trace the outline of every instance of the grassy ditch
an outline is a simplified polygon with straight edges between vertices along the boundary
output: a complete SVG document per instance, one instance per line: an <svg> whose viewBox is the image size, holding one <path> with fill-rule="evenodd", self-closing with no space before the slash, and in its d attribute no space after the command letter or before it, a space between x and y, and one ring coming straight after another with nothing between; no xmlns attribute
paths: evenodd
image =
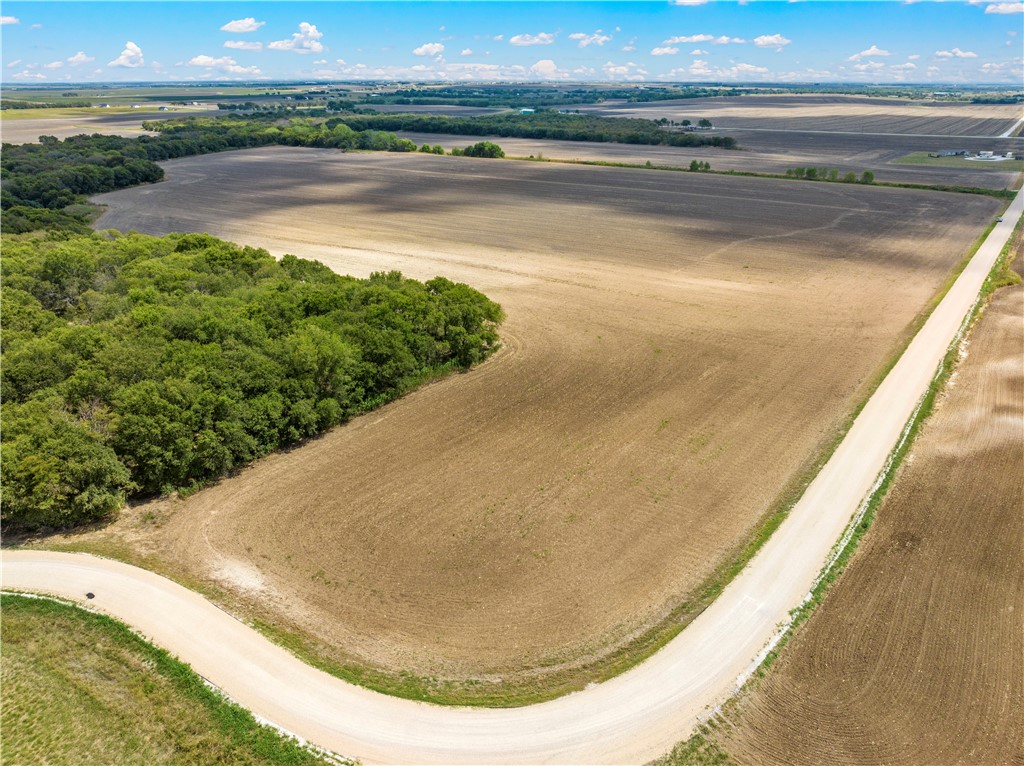
<svg viewBox="0 0 1024 766"><path fill-rule="evenodd" d="M724 766L736 763L716 741L715 730L737 714L737 707L742 698L758 683L764 679L789 642L809 619L847 568L861 542L872 526L892 484L897 480L900 466L910 452L922 426L934 410L937 401L961 358L960 349L983 313L990 297L1000 287L1020 284L1021 276L1010 267L1024 240L1024 219L1020 219L984 282L978 298L946 352L927 390L906 426L901 440L891 453L878 482L830 554L829 559L805 602L790 612L791 621L782 632L778 641L740 690L724 703L720 711L699 726L690 738L679 743L664 757L656 761L656 766Z"/></svg>
<svg viewBox="0 0 1024 766"><path fill-rule="evenodd" d="M2 658L4 763L194 764L199 763L232 765L283 764L298 766L351 762L306 748L296 740L258 723L248 711L229 701L208 686L191 668L136 635L130 628L115 619L54 600L3 593L0 602L3 613Z"/></svg>

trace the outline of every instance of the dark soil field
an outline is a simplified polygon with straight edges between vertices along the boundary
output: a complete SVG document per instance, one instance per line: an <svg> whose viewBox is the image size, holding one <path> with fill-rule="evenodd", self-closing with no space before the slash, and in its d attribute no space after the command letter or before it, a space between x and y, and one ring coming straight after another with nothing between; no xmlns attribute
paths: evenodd
<svg viewBox="0 0 1024 766"><path fill-rule="evenodd" d="M581 112L620 117L666 118L677 121L688 119L695 123L702 118L710 119L720 129L749 129L955 136L999 136L1024 116L1020 105L1004 104L975 104L955 102L932 102L836 95L764 95L636 103L609 101L603 104L579 107Z"/></svg>
<svg viewBox="0 0 1024 766"><path fill-rule="evenodd" d="M464 694L529 684L582 684L593 677L584 669L656 626L749 537L754 527L830 438L1001 203L981 196L623 169L431 156L268 148L167 162L167 181L97 197L110 209L97 225L148 232L205 231L233 240L320 259L343 274L398 269L417 279L442 274L481 289L507 309L502 351L478 369L440 381L292 451L280 453L185 500L156 502L131 509L112 527L74 539L81 545L122 546L161 570L207 587L233 612L305 634L332 660L447 679L490 681Z"/></svg>
<svg viewBox="0 0 1024 766"><path fill-rule="evenodd" d="M1024 285L999 290L973 332L961 363L935 413L928 421L851 566L751 696L741 701L730 723L720 728L720 744L739 764L1024 764L1024 378Z"/></svg>
<svg viewBox="0 0 1024 766"><path fill-rule="evenodd" d="M947 184L1001 189L1014 187L1021 175L1018 171L989 166L953 168L896 164L911 152L961 148L973 151L1024 152L1024 141L1015 138L958 141L953 143L946 139L909 136L879 136L728 130L723 132L738 139L740 150L727 150L710 147L670 147L498 137L430 134L407 132L399 133L419 144L439 144L447 149L464 147L481 140L495 141L511 157L541 156L550 159L616 162L688 167L691 160L708 161L713 169L783 174L789 169L801 166L837 168L841 173L873 171L878 181L906 183Z"/></svg>

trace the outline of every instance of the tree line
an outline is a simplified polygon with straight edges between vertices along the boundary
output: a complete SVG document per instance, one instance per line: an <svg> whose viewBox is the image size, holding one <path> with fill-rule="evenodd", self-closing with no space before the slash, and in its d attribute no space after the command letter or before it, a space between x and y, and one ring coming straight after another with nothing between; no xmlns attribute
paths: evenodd
<svg viewBox="0 0 1024 766"><path fill-rule="evenodd" d="M89 231L87 212L74 207L88 196L160 180L164 174L157 162L188 156L269 145L315 146L386 151L417 151L417 144L388 132L370 129L358 133L345 125L328 127L321 122L305 119L295 119L282 124L251 118L186 118L178 120L145 122L143 126L160 134L130 138L97 134L73 136L62 141L50 136L41 136L38 144L4 144L0 160L2 230L6 233L22 233L45 229L57 229L81 233Z"/></svg>
<svg viewBox="0 0 1024 766"><path fill-rule="evenodd" d="M594 142L613 142L631 144L681 146L711 146L732 149L737 146L735 139L728 136L670 132L651 120L636 118L604 117L582 114L567 114L549 110L539 110L532 114L505 113L473 117L460 117L420 114L361 114L343 115L328 119L325 124L329 126L345 125L357 131L376 130L465 135L477 135Z"/></svg>
<svg viewBox="0 0 1024 766"><path fill-rule="evenodd" d="M374 274L368 279L340 276L318 262L287 256L278 262L264 250L238 246L207 235L177 234L160 237L112 233L81 235L53 233L31 237L4 237L0 297L3 317L0 487L5 528L64 527L107 517L128 499L204 484L278 448L302 440L396 396L427 377L447 369L465 369L496 349L502 309L476 290L440 277L421 284L396 272Z"/></svg>

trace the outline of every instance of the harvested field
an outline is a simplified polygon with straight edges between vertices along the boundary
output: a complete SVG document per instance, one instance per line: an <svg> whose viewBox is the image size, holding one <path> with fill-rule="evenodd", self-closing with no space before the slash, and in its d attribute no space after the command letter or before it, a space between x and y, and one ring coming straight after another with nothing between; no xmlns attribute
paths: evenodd
<svg viewBox="0 0 1024 766"><path fill-rule="evenodd" d="M800 166L838 168L842 173L872 170L878 181L929 184L951 184L1000 189L1013 187L1021 173L1013 163L1003 168L994 165L980 166L975 162L962 162L956 167L904 164L899 160L914 152L938 151L951 148L947 139L906 136L873 136L751 131L728 131L740 144L740 150L728 150L711 147L688 147L650 146L485 136L452 135L404 132L398 134L420 144L440 144L447 149L464 147L481 140L496 141L510 157L542 156L548 159L619 162L687 167L693 159L710 162L713 169L783 174L789 169ZM972 150L989 149L1000 152L1024 150L1024 142L1018 139L987 139L981 142L974 140L964 147Z"/></svg>
<svg viewBox="0 0 1024 766"><path fill-rule="evenodd" d="M142 129L143 121L172 119L187 116L214 116L217 110L192 109L166 112L135 110L128 112L107 113L101 109L80 109L70 110L50 109L46 112L70 112L59 116L34 117L25 119L7 116L0 119L0 139L5 143L37 143L40 135L50 135L62 139L75 135L96 133L132 137L146 134L153 135ZM45 110L32 110L39 113Z"/></svg>
<svg viewBox="0 0 1024 766"><path fill-rule="evenodd" d="M422 279L439 273L471 283L505 306L504 350L481 368L429 386L300 448L276 455L184 501L157 502L134 509L108 529L78 538L80 545L129 545L155 567L219 590L232 610L310 635L333 659L451 679L486 678L516 685L540 674L579 686L593 676L573 670L655 625L728 558L841 422L1000 203L981 196L421 155L347 154L320 150L270 148L172 161L164 183L100 196L110 209L97 225L159 233L191 229L322 260L336 270L356 274L391 268Z"/></svg>
<svg viewBox="0 0 1024 766"><path fill-rule="evenodd" d="M976 104L953 102L932 102L836 95L765 95L632 103L612 100L599 105L578 107L581 112L620 117L666 118L677 121L688 119L695 123L702 118L710 119L718 129L742 128L749 129L955 136L999 136L1022 118L1020 104Z"/></svg>
<svg viewBox="0 0 1024 766"><path fill-rule="evenodd" d="M927 423L848 570L751 696L740 701L730 726L719 727L720 744L740 763L819 764L1003 764L1024 762L1024 517L1024 373L1020 364L1024 347L1024 286L1000 289L971 335L967 351L937 408Z"/></svg>

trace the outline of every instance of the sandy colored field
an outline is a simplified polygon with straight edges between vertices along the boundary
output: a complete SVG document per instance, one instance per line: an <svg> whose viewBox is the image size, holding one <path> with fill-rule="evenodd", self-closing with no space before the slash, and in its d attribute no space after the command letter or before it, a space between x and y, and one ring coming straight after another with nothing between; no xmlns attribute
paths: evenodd
<svg viewBox="0 0 1024 766"><path fill-rule="evenodd" d="M713 169L781 174L797 166L838 168L842 173L873 170L877 181L930 184L954 184L987 188L1013 188L1021 174L1015 166L1000 167L963 161L956 167L900 164L899 160L914 152L926 152L954 148L947 139L909 136L874 136L729 130L728 134L739 141L740 150L727 150L710 147L671 147L499 137L432 134L411 132L398 133L419 144L442 145L445 149L462 148L482 139L497 142L510 157L542 156L548 159L603 161L688 167L691 160L709 161ZM1024 152L1024 142L1019 139L970 140L966 145L955 144L956 149Z"/></svg>
<svg viewBox="0 0 1024 766"><path fill-rule="evenodd" d="M529 163L273 148L167 162L167 182L99 197L111 209L98 225L151 232L197 230L320 259L339 271L360 274L393 267L418 278L443 273L482 289L506 307L505 350L481 368L431 386L292 452L279 454L185 501L143 505L92 541L127 541L163 568L229 591L232 608L314 635L332 656L386 668L454 678L489 676L515 682L523 668L589 661L657 622L732 551L844 416L999 203L984 197Z"/></svg>
<svg viewBox="0 0 1024 766"><path fill-rule="evenodd" d="M716 127L782 130L968 136L998 136L1023 117L1020 104L975 104L952 102L931 102L839 95L786 95L746 96L637 103L611 100L603 104L579 106L580 111L608 116L639 117L650 119L666 118L678 121L688 119L695 123L702 118L710 119Z"/></svg>
<svg viewBox="0 0 1024 766"><path fill-rule="evenodd" d="M1024 460L1024 323L1024 286L999 290L971 337L967 352L941 403L925 427L853 564L753 696L741 702L734 729L725 728L721 743L741 763L818 764L1003 764L1024 762Z"/></svg>
<svg viewBox="0 0 1024 766"><path fill-rule="evenodd" d="M209 116L217 110L194 108L165 112L155 111L155 106L137 110L69 109L30 110L36 117L23 118L14 111L0 119L0 139L5 143L36 143L40 135L51 135L61 139L76 135L97 133L132 137L147 134L142 128L142 121L171 119L186 116ZM63 112L64 114L49 116L49 112Z"/></svg>

